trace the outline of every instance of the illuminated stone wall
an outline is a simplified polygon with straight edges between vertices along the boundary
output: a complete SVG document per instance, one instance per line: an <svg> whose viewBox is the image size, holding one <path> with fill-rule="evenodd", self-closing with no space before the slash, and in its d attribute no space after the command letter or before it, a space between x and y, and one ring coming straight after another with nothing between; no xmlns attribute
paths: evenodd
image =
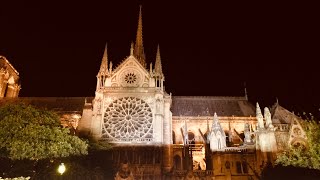
<svg viewBox="0 0 320 180"><path fill-rule="evenodd" d="M19 81L19 74L4 56L0 56L0 98L3 97L18 97L21 87Z"/></svg>

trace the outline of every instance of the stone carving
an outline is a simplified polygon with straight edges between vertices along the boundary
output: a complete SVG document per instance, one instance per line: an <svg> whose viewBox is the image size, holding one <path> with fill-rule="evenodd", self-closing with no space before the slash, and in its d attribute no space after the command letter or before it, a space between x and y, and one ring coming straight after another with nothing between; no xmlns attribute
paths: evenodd
<svg viewBox="0 0 320 180"><path fill-rule="evenodd" d="M271 115L271 114L268 108L266 106L264 109L264 117L266 121L266 128L270 129L274 128L272 124Z"/></svg>
<svg viewBox="0 0 320 180"><path fill-rule="evenodd" d="M102 114L102 101L100 98L95 100L95 105L97 114Z"/></svg>
<svg viewBox="0 0 320 180"><path fill-rule="evenodd" d="M134 177L131 171L130 172L129 164L127 163L122 163L120 167L118 172L116 173L115 180L133 180L134 178Z"/></svg>
<svg viewBox="0 0 320 180"><path fill-rule="evenodd" d="M244 129L244 133L245 137L244 142L247 143L252 143L251 135L250 130L250 125L247 123L246 122Z"/></svg>
<svg viewBox="0 0 320 180"><path fill-rule="evenodd" d="M225 133L222 128L220 123L219 122L217 114L215 113L214 115L212 127L210 132L208 136L208 138L210 145L210 150L213 151L214 151L225 148L226 146L226 137Z"/></svg>
<svg viewBox="0 0 320 180"><path fill-rule="evenodd" d="M262 116L261 110L257 101L256 106L256 117L258 121L258 129L264 129L263 114Z"/></svg>
<svg viewBox="0 0 320 180"><path fill-rule="evenodd" d="M153 128L152 123L153 119L151 109L147 103L143 100L135 97L125 97L114 100L107 108L104 117L104 124L102 133L104 138L110 138L115 139L119 141L125 141L134 139L149 138L153 138Z"/></svg>
<svg viewBox="0 0 320 180"><path fill-rule="evenodd" d="M140 85L141 81L141 79L142 79L140 74L137 70L133 69L128 69L124 71L120 74L120 82L123 87L138 87Z"/></svg>

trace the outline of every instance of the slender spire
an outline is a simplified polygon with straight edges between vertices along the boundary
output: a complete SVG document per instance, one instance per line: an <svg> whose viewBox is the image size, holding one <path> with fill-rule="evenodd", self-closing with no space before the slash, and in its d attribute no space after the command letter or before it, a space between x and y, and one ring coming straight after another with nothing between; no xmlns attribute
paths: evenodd
<svg viewBox="0 0 320 180"><path fill-rule="evenodd" d="M260 129L264 129L264 127L263 116L260 108L258 102L256 104L256 117L258 121L258 126Z"/></svg>
<svg viewBox="0 0 320 180"><path fill-rule="evenodd" d="M264 110L264 117L266 121L266 127L269 128L273 128L271 116L271 112L270 114L269 108L265 107Z"/></svg>
<svg viewBox="0 0 320 180"><path fill-rule="evenodd" d="M246 82L244 82L244 91L246 100L248 100L248 95L246 86Z"/></svg>
<svg viewBox="0 0 320 180"><path fill-rule="evenodd" d="M186 119L184 119L184 125L185 123L184 128L184 137L185 135L184 140L185 141L184 144L186 144L184 145L189 144L188 133L188 131Z"/></svg>
<svg viewBox="0 0 320 180"><path fill-rule="evenodd" d="M144 68L145 67L146 67L145 57L143 44L142 29L142 10L141 12L142 7L140 4L139 18L138 22L138 26L137 30L135 46L134 51L134 55Z"/></svg>
<svg viewBox="0 0 320 180"><path fill-rule="evenodd" d="M131 42L130 53L130 55L133 55L134 49L134 44L135 43Z"/></svg>
<svg viewBox="0 0 320 180"><path fill-rule="evenodd" d="M108 58L107 49L107 45L106 43L105 48L101 64L100 69L98 74L101 75L106 75L108 71Z"/></svg>
<svg viewBox="0 0 320 180"><path fill-rule="evenodd" d="M162 67L161 59L160 54L160 48L158 44L156 58L155 67L155 71L156 75L157 75L161 77L163 76Z"/></svg>

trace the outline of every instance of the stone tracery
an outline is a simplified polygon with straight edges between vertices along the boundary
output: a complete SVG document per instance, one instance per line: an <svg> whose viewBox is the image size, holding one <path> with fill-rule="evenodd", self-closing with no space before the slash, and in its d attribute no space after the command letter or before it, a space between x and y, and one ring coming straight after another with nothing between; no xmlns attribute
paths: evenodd
<svg viewBox="0 0 320 180"><path fill-rule="evenodd" d="M144 138L144 139L153 138L152 114L151 109L147 103L143 100L135 97L124 97L115 100L107 107L105 112L104 119L104 123L102 133L104 138L108 138L119 141L129 141L136 140Z"/></svg>

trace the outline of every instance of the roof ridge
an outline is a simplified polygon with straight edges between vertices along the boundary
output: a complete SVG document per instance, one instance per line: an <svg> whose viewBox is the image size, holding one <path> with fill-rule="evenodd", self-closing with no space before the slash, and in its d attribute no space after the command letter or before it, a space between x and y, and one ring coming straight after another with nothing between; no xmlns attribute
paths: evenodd
<svg viewBox="0 0 320 180"><path fill-rule="evenodd" d="M186 99L203 99L218 100L248 100L243 96L172 96L173 98Z"/></svg>

